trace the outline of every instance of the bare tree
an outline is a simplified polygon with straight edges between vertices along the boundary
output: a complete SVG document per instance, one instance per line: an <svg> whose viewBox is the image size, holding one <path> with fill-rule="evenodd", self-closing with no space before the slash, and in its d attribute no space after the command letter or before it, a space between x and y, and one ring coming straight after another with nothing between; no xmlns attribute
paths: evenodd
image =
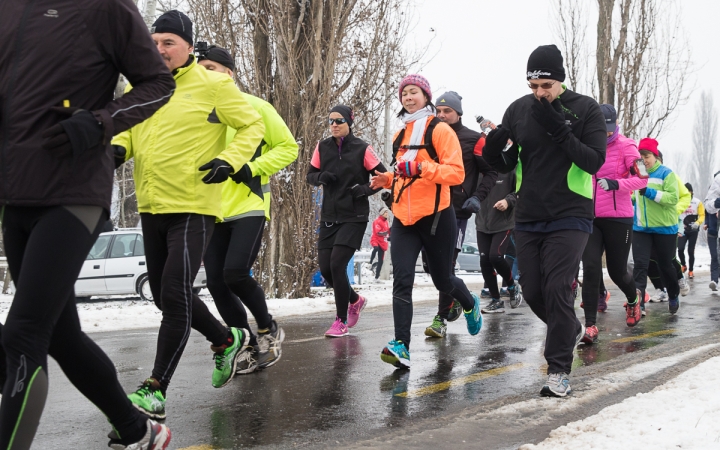
<svg viewBox="0 0 720 450"><path fill-rule="evenodd" d="M600 103L615 104L624 134L636 138L661 135L668 120L678 107L687 102L692 87L688 77L692 72L691 54L680 23L680 6L678 0L597 0L597 30L595 46L595 80L582 84L579 79L573 80L593 94ZM583 16L580 2L557 0L557 10L562 21L556 32L569 58L568 67L571 76L577 76L578 67L582 67L583 55L591 53L584 43L586 30L580 21Z"/></svg>
<svg viewBox="0 0 720 450"><path fill-rule="evenodd" d="M272 217L256 271L267 293L276 296L299 297L308 295L312 274L317 270L316 245L321 192L305 183L305 175L316 143L326 132L325 118L332 104L345 103L353 106L356 112L355 134L373 142L384 142L377 131L386 101L386 92L394 92L400 79L415 60L404 54L401 45L408 26L405 1L393 0L188 0L190 14L196 25L198 38L228 48L235 56L237 64L236 80L241 89L272 102L300 143L298 160L272 178Z"/></svg>
<svg viewBox="0 0 720 450"><path fill-rule="evenodd" d="M587 7L585 2L570 0L558 0L558 9L562 12L555 23L555 34L560 37L561 43L561 47L567 69L568 80L572 89L576 90L587 85L587 75L586 71L588 64L588 57L586 37L587 21L586 23L587 11Z"/></svg>
<svg viewBox="0 0 720 450"><path fill-rule="evenodd" d="M686 177L697 192L704 192L713 180L713 173L715 172L718 125L718 117L711 92L703 91L696 109L693 131L693 145L692 156L685 159L690 161Z"/></svg>

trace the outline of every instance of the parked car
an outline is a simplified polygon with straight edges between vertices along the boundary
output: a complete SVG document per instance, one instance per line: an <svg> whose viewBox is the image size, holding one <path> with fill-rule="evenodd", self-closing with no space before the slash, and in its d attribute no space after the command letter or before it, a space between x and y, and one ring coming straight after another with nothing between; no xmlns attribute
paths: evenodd
<svg viewBox="0 0 720 450"><path fill-rule="evenodd" d="M101 233L86 258L75 286L75 293L78 300L88 299L92 296L117 295L139 295L143 300L152 301L153 299L148 280L143 237L141 229L123 229L109 232ZM194 293L198 293L207 283L205 269L201 266L193 286Z"/></svg>
<svg viewBox="0 0 720 450"><path fill-rule="evenodd" d="M477 245L472 243L464 243L461 250L457 258L457 264L456 268L469 272L480 272L480 254Z"/></svg>

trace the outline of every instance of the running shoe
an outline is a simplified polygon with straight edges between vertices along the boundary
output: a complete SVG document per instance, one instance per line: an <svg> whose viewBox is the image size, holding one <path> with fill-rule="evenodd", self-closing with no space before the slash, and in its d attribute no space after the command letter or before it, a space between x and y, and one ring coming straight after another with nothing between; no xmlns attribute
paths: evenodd
<svg viewBox="0 0 720 450"><path fill-rule="evenodd" d="M410 369L410 356L409 351L402 341L395 340L391 340L381 352L381 360L400 369Z"/></svg>
<svg viewBox="0 0 720 450"><path fill-rule="evenodd" d="M121 443L121 440L115 430L111 431L107 436L111 439L107 446L114 450L166 450L171 440L171 431L166 425L158 423L149 419L147 421L147 430L145 435L137 442L126 444Z"/></svg>
<svg viewBox="0 0 720 450"><path fill-rule="evenodd" d="M581 327L579 332L576 337L576 342L574 348L577 347L582 340L585 334L585 327L581 322L580 327Z"/></svg>
<svg viewBox="0 0 720 450"><path fill-rule="evenodd" d="M668 295L665 289L656 289L656 294L648 300L651 302L663 302L668 300Z"/></svg>
<svg viewBox="0 0 720 450"><path fill-rule="evenodd" d="M645 317L646 315L645 304L642 304L641 307L641 317Z"/></svg>
<svg viewBox="0 0 720 450"><path fill-rule="evenodd" d="M360 317L361 312L365 307L368 301L362 296L358 296L358 300L354 303L350 303L348 306L347 317L347 327L350 328L354 327L357 323Z"/></svg>
<svg viewBox="0 0 720 450"><path fill-rule="evenodd" d="M606 290L607 291L605 291L599 295L598 302L598 312L606 312L607 308L607 303L609 300L610 296L610 292Z"/></svg>
<svg viewBox="0 0 720 450"><path fill-rule="evenodd" d="M282 349L281 345L284 340L285 334L283 329L277 325L276 321L272 319L270 327L266 333L258 332L258 337L257 337L259 349L258 362L258 368L263 369L269 367L277 363L280 359L282 355Z"/></svg>
<svg viewBox="0 0 720 450"><path fill-rule="evenodd" d="M681 269L682 273L684 274L687 270L687 266L683 265L682 264Z"/></svg>
<svg viewBox="0 0 720 450"><path fill-rule="evenodd" d="M595 325L585 327L585 331L583 336L581 339L582 342L588 345L591 345L597 341L598 337L599 331Z"/></svg>
<svg viewBox="0 0 720 450"><path fill-rule="evenodd" d="M686 276L684 273L683 275L679 280L678 278L678 283L680 290L680 295L685 296L689 293L690 289L689 283L687 281Z"/></svg>
<svg viewBox="0 0 720 450"><path fill-rule="evenodd" d="M512 309L518 308L523 302L523 297L521 289L519 284L515 283L512 287L508 288L508 292L510 293L510 305Z"/></svg>
<svg viewBox="0 0 720 450"><path fill-rule="evenodd" d="M640 296L640 291L636 290L637 294L635 303L626 303L625 307L626 309L626 324L628 327L632 327L636 325L641 319L642 315L641 305L639 300Z"/></svg>
<svg viewBox="0 0 720 450"><path fill-rule="evenodd" d="M509 298L511 295L508 287L501 287L499 291L500 297L501 298Z"/></svg>
<svg viewBox="0 0 720 450"><path fill-rule="evenodd" d="M345 336L349 334L349 330L345 322L344 322L338 317L336 317L335 321L328 330L323 334L327 337L341 337Z"/></svg>
<svg viewBox="0 0 720 450"><path fill-rule="evenodd" d="M555 374L549 374L546 382L541 391L541 396L552 397L564 397L571 393L572 391L569 380L568 375L564 373L559 373Z"/></svg>
<svg viewBox="0 0 720 450"><path fill-rule="evenodd" d="M463 311L466 319L468 332L472 335L478 334L482 326L482 314L480 310L480 300L476 294L472 293L472 296L474 300L474 305L471 311Z"/></svg>
<svg viewBox="0 0 720 450"><path fill-rule="evenodd" d="M258 368L259 346L248 345L241 350L238 356L238 360L237 365L236 374L242 375L251 373L257 370Z"/></svg>
<svg viewBox="0 0 720 450"><path fill-rule="evenodd" d="M147 378L139 387L136 391L128 395L129 399L136 408L151 418L163 421L166 417L165 407L166 399L162 393L159 382L153 378Z"/></svg>
<svg viewBox="0 0 720 450"><path fill-rule="evenodd" d="M688 272L688 278L690 279L694 279L694 273L692 270Z"/></svg>
<svg viewBox="0 0 720 450"><path fill-rule="evenodd" d="M480 297L483 298L491 298L491 294L490 293L489 288L483 288L481 291Z"/></svg>
<svg viewBox="0 0 720 450"><path fill-rule="evenodd" d="M671 314L676 314L680 306L680 302L679 297L675 297L675 298L669 300L669 302L668 309Z"/></svg>
<svg viewBox="0 0 720 450"><path fill-rule="evenodd" d="M504 305L504 301L499 299L492 299L492 301L485 307L481 309L481 313L505 313Z"/></svg>
<svg viewBox="0 0 720 450"><path fill-rule="evenodd" d="M453 300L450 311L449 311L447 320L448 322L452 322L458 319L462 314L462 307L460 303L456 300Z"/></svg>
<svg viewBox="0 0 720 450"><path fill-rule="evenodd" d="M223 387L229 383L235 375L237 368L238 357L240 350L248 346L250 337L247 330L231 327L229 329L233 336L233 340L232 344L217 347L211 345L211 349L214 353L215 367L212 374L212 387L219 388Z"/></svg>
<svg viewBox="0 0 720 450"><path fill-rule="evenodd" d="M445 320L438 315L436 315L433 320L432 324L426 328L424 334L429 337L433 337L442 338L446 336L447 326Z"/></svg>
<svg viewBox="0 0 720 450"><path fill-rule="evenodd" d="M713 291L717 291L718 284L717 280L711 280L711 281L709 284L710 289Z"/></svg>

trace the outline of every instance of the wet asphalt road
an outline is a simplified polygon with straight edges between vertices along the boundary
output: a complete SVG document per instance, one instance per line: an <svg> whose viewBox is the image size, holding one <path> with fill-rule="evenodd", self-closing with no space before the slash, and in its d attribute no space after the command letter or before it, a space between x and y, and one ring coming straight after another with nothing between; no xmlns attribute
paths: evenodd
<svg viewBox="0 0 720 450"><path fill-rule="evenodd" d="M410 372L397 370L381 361L378 354L394 333L390 307L367 308L351 336L334 340L321 337L333 317L298 316L280 321L286 332L282 359L274 368L237 378L225 388L215 389L209 384L213 362L207 341L194 331L168 392L167 423L174 433L171 448L218 449L255 446L273 448L342 446L385 435L391 440L394 431L429 421L440 422L469 408L523 393L530 395L539 390L544 380L543 344L545 328L526 306L501 314L487 315L480 335L468 336L463 318L449 325L446 339L425 339L423 332L437 310L433 303L418 303L415 308ZM674 339L709 335L720 330L720 296L709 294L706 274L698 274L690 295L684 298L678 316L669 316L666 303L647 305L649 314L635 329L625 327L621 293L612 287L608 312L599 316L600 342L593 346L580 346L576 354L575 367L598 365L661 345L671 345ZM73 388L53 361L50 368L51 392L33 448L105 448L109 426L100 412ZM155 349L156 331L143 330L93 334L92 336L117 365L121 383L129 390L150 373ZM492 444L482 448L499 448L501 443L514 442L510 425ZM458 437L455 447L463 447L465 441ZM426 448L439 448L430 441ZM479 292L480 286L469 286Z"/></svg>

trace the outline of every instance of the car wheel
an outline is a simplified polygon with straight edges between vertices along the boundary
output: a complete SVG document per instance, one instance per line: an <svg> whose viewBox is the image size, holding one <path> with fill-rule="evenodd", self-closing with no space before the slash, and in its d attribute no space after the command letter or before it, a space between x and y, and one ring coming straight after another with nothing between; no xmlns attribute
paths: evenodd
<svg viewBox="0 0 720 450"><path fill-rule="evenodd" d="M153 297L152 292L150 288L149 279L147 274L143 274L139 279L137 285L137 292L143 300L153 302Z"/></svg>

